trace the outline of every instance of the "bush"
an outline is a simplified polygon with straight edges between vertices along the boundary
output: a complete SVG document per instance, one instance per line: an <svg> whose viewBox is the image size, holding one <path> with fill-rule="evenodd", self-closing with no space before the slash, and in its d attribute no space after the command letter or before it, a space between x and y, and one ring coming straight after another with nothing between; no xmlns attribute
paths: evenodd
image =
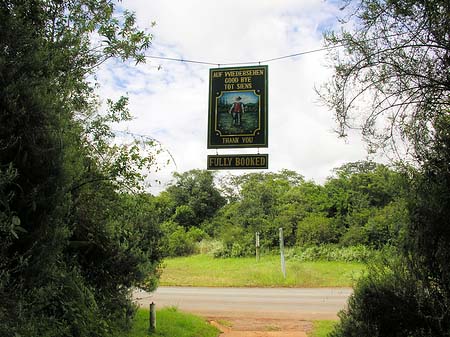
<svg viewBox="0 0 450 337"><path fill-rule="evenodd" d="M377 253L373 250L363 245L348 247L340 247L333 245L319 245L321 246L299 247L287 250L286 257L292 259L300 261L332 261L355 262L367 262L373 259Z"/></svg>
<svg viewBox="0 0 450 337"><path fill-rule="evenodd" d="M176 256L183 256L193 254L195 251L195 244L193 240L190 236L182 226L178 226L178 228L168 236L168 244L167 251L168 255L173 257Z"/></svg>
<svg viewBox="0 0 450 337"><path fill-rule="evenodd" d="M218 240L204 239L202 240L196 244L196 253L201 254L206 254L212 256L214 256L216 251L222 250L223 246L222 242Z"/></svg>
<svg viewBox="0 0 450 337"><path fill-rule="evenodd" d="M198 243L208 238L208 234L201 229L197 227L192 227L188 230L184 227L179 225L175 222L171 221L167 221L161 224L161 228L165 236L166 255L171 257L191 255L198 251Z"/></svg>
<svg viewBox="0 0 450 337"><path fill-rule="evenodd" d="M242 244L238 242L234 242L232 243L227 245L223 243L222 243L221 247L213 252L213 256L216 258L227 258L234 257L232 258L250 256L248 255L254 254L253 248L249 248L249 246L247 245L240 245Z"/></svg>
<svg viewBox="0 0 450 337"><path fill-rule="evenodd" d="M450 336L449 322L438 319L446 316L440 311L442 298L435 298L435 289L429 288L415 278L405 266L405 262L393 261L379 265L371 265L368 274L360 279L354 290L354 294L349 298L348 309L339 313L341 320L329 337L369 337L404 336L425 337Z"/></svg>
<svg viewBox="0 0 450 337"><path fill-rule="evenodd" d="M343 246L349 246L347 247L362 245L367 245L368 243L368 235L366 231L365 227L361 227L356 225L351 227L344 233L340 239L339 243Z"/></svg>
<svg viewBox="0 0 450 337"><path fill-rule="evenodd" d="M194 242L197 243L208 237L208 235L201 229L197 227L193 227L189 229L187 233L188 237Z"/></svg>
<svg viewBox="0 0 450 337"><path fill-rule="evenodd" d="M220 238L222 244L219 249L215 250L213 254L216 258L220 257L224 258L231 257L242 257L250 255L254 253L254 238L253 234L248 232L242 228L234 225L229 224L222 227Z"/></svg>
<svg viewBox="0 0 450 337"><path fill-rule="evenodd" d="M298 223L297 232L297 243L300 245L316 245L320 244L333 243L337 242L338 233L331 219L319 214L311 214Z"/></svg>

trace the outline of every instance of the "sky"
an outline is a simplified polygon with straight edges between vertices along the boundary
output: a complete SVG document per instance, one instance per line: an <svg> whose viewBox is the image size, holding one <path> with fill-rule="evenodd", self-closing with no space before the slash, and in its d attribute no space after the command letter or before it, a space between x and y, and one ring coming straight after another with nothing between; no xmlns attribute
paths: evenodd
<svg viewBox="0 0 450 337"><path fill-rule="evenodd" d="M269 153L269 171L277 172L283 168L301 173L306 179L322 184L332 173L332 169L348 162L367 159L366 148L358 132L350 132L348 139L340 139L334 131L336 125L333 113L320 100L315 90L332 77L332 71L326 52L318 52L269 62L265 60L322 48L324 31L338 28L338 20L340 13L335 1L326 0L230 0L224 1L208 0L122 0L120 7L136 12L137 24L153 34L152 46L145 54L153 56L207 62L215 65L180 62L149 58L145 64L136 65L132 62L111 61L105 64L97 74L102 99L119 97L124 94L129 95L129 108L135 119L122 125L118 129L154 138L161 143L165 151L160 156L161 163L171 156L173 160L158 171L150 173L151 193L157 194L166 187L174 171L183 172L193 169L206 169L207 154L216 154L216 150L207 149L209 69L230 63L257 62L268 66L268 121L269 147L259 149L260 153ZM218 154L241 153L257 153L258 149L218 149ZM257 171L234 171L233 175ZM151 183L158 179L162 184Z"/></svg>

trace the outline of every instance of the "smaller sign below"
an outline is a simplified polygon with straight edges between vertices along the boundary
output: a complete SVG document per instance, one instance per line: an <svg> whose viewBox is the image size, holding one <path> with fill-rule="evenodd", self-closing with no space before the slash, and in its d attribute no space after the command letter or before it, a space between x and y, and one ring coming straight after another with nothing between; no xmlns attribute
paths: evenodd
<svg viewBox="0 0 450 337"><path fill-rule="evenodd" d="M268 169L268 154L250 154L246 155L208 155L207 160L207 169L210 170L242 169Z"/></svg>

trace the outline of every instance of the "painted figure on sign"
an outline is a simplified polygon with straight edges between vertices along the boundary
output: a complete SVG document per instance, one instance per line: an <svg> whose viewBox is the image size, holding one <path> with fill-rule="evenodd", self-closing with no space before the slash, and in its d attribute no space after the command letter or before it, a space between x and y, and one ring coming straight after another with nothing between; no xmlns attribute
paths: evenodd
<svg viewBox="0 0 450 337"><path fill-rule="evenodd" d="M237 96L234 101L229 110L229 112L232 116L233 120L233 125L237 126L241 126L241 121L242 115L244 112L244 104L240 101L243 99L239 96Z"/></svg>

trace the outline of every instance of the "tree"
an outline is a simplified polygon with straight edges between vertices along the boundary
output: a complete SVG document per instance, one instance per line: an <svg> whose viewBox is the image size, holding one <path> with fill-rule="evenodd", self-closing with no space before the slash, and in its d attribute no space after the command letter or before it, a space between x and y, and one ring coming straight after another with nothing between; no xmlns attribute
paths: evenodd
<svg viewBox="0 0 450 337"><path fill-rule="evenodd" d="M204 221L213 217L217 210L221 208L226 202L214 184L214 175L210 171L200 170L192 170L184 173L174 173L175 182L167 188L166 192L173 201L175 208L175 220L180 221L180 225L187 227L198 226Z"/></svg>
<svg viewBox="0 0 450 337"><path fill-rule="evenodd" d="M129 287L148 281L147 288L154 288L155 282L146 278L146 273L156 275L160 254L158 244L158 230L150 224L142 229L142 215L132 222L121 219L117 210L121 207L131 213L131 209L121 197L123 191L136 191L142 188L142 170L153 165L154 155L152 141L120 145L114 141L113 124L130 118L125 97L108 103L107 112L101 113L93 82L87 80L100 64L113 57L144 61L143 51L150 45L151 36L136 28L134 14L125 11L121 18L116 16L114 2L108 0L28 1L7 0L0 3L0 78L2 90L0 98L0 241L5 243L0 251L0 336L108 336L129 318L132 304L129 298ZM131 237L139 238L149 246L134 244ZM151 152L141 157L142 145Z"/></svg>
<svg viewBox="0 0 450 337"><path fill-rule="evenodd" d="M296 242L297 238L298 224L306 217L312 214L319 214L325 212L328 205L326 193L325 189L321 186L317 185L313 182L303 182L290 189L280 197L280 205L278 208L278 213L275 219L278 228L283 226L285 235L285 244L292 247Z"/></svg>
<svg viewBox="0 0 450 337"><path fill-rule="evenodd" d="M383 165L368 161L348 163L334 170L335 176L328 179L324 187L328 196L327 200L328 216L335 218L335 222L341 233L342 237L340 243L346 245L367 244L379 246L379 240L376 235L383 235L388 242L391 237L387 238L383 233L376 233L377 229L382 230L382 226L375 226L372 217L379 216L380 210L400 198L404 182L399 173ZM371 222L370 236L367 230L366 225ZM394 230L388 234L394 234Z"/></svg>
<svg viewBox="0 0 450 337"><path fill-rule="evenodd" d="M331 219L319 214L310 214L298 223L297 236L297 240L298 244L302 246L309 245L317 245L331 243L336 243L338 235L336 229L333 225Z"/></svg>
<svg viewBox="0 0 450 337"><path fill-rule="evenodd" d="M371 152L389 146L403 161L405 153L398 148L403 144L398 140L406 141L406 151L414 160L421 162L435 136L434 123L439 117L447 114L450 108L449 94L450 86L450 79L448 71L450 64L449 50L450 20L448 15L450 8L448 1L442 0L362 0L358 1L344 1L346 14L351 19L349 26L355 28L350 31L344 29L339 33L331 32L325 36L329 47L338 47L331 54L334 64L334 76L321 93L322 98L336 113L339 135L344 136L349 128L359 128L368 142Z"/></svg>
<svg viewBox="0 0 450 337"><path fill-rule="evenodd" d="M255 231L261 234L261 245L269 249L279 245L278 227L283 226L285 230L286 245L295 243L296 217L294 207L284 206L284 195L289 191L300 186L304 183L304 178L298 173L287 170L283 170L277 173L252 173L239 176L229 176L222 180L221 190L226 192L229 202L218 214L212 223L219 223L224 227L220 232L221 238L226 245L225 249L231 250L230 235L226 232L233 227L241 227L237 230L233 229L233 233L240 232L234 239L236 243L235 252L240 251L243 255L253 251ZM231 255L230 251L223 255Z"/></svg>
<svg viewBox="0 0 450 337"><path fill-rule="evenodd" d="M450 234L448 230L448 211L450 207L449 162L449 146L450 77L448 71L450 63L450 33L449 2L441 0L362 0L354 2L346 1L354 30L328 34L327 39L330 46L341 46L345 53L335 52L334 65L335 75L323 94L323 98L336 113L340 134L344 135L348 128L359 127L369 144L369 150L377 150L390 145L406 169L405 176L410 178L406 198L408 207L409 219L400 247L395 256L370 271L359 283L349 303L348 310L341 313L341 322L331 336L450 336L450 300L448 262L450 255ZM416 169L404 165L408 158L413 160ZM403 143L405 151L398 150Z"/></svg>

